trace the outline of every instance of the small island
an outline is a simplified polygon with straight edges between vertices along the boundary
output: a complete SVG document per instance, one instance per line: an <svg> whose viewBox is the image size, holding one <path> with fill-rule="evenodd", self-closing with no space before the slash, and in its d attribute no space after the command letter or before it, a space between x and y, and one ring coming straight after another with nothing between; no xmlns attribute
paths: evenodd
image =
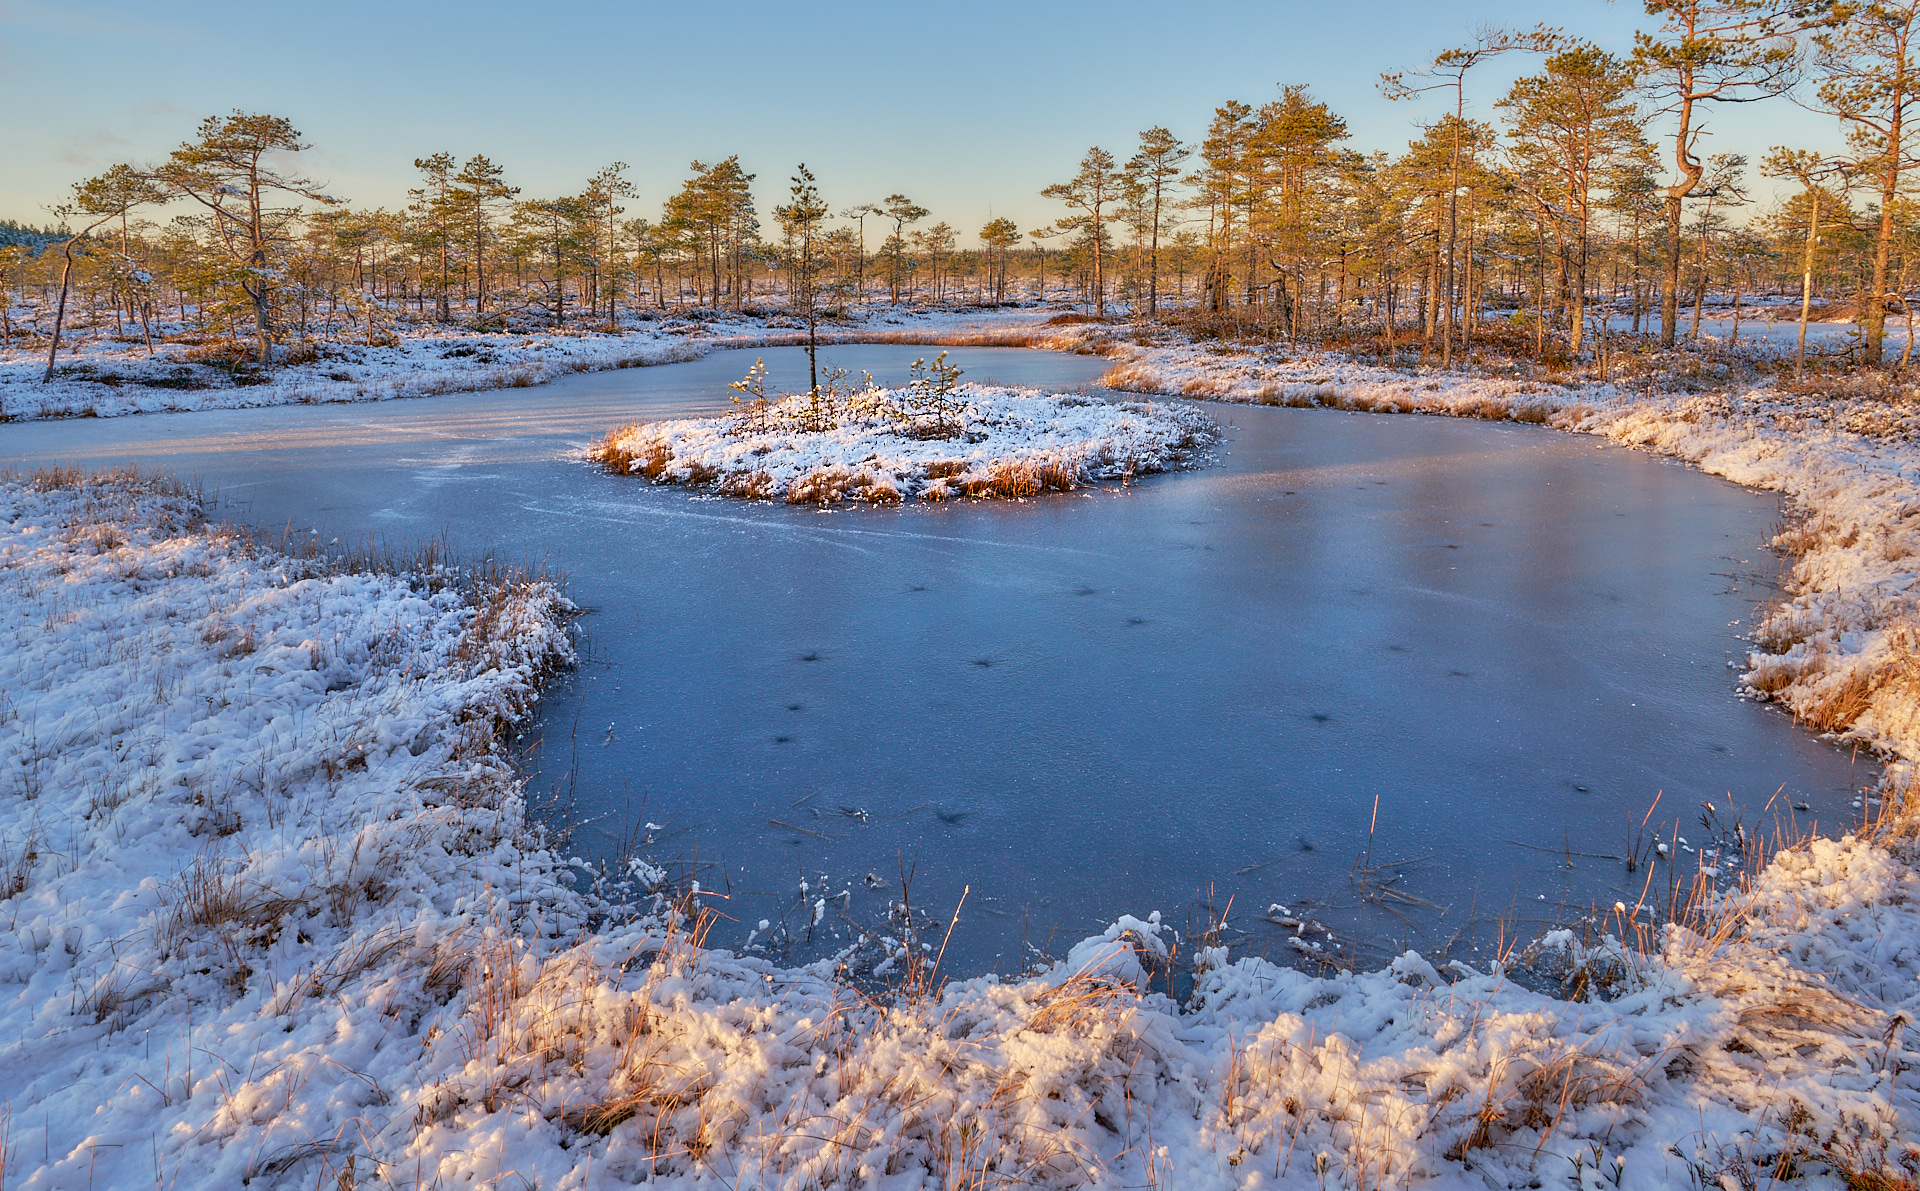
<svg viewBox="0 0 1920 1191"><path fill-rule="evenodd" d="M737 409L723 416L631 424L612 431L587 450L588 458L616 473L702 488L723 496L826 505L849 501L883 504L956 498L1017 498L1190 466L1220 437L1217 423L1196 407L1163 401L1112 401L1092 396L964 384L943 351L934 361L916 360L907 386L888 389L833 368L808 393L768 397L761 361L734 387Z"/></svg>

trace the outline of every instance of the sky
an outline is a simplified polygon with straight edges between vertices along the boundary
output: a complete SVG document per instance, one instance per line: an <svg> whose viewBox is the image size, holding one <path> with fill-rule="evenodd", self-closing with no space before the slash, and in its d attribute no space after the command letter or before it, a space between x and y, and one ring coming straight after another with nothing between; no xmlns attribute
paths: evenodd
<svg viewBox="0 0 1920 1191"><path fill-rule="evenodd" d="M1382 71L1416 68L1486 24L1531 28L1548 6L1505 0L1460 4L1218 0L1194 7L1132 1L981 0L965 5L912 5L603 2L542 6L474 0L459 4L351 1L306 5L171 0L166 3L0 1L0 216L42 225L73 182L121 161L154 162L191 135L201 118L239 109L289 117L313 146L299 157L305 172L357 206L401 207L417 177L411 162L437 151L489 155L529 197L577 192L600 167L622 160L638 192L627 215L654 217L695 161L740 155L764 213L784 197L793 166L805 161L836 210L903 192L967 237L996 214L1038 228L1066 212L1037 192L1071 175L1090 144L1128 157L1140 130L1162 124L1187 141L1200 139L1215 107L1232 98L1257 105L1300 82L1349 122L1352 149L1398 151L1447 100L1387 101L1376 88ZM1746 152L1756 163L1773 143L1833 151L1842 143L1834 121L1783 100L1714 110L1706 150ZM1562 29L1623 53L1644 16L1632 0L1558 0L1549 11ZM1469 114L1487 118L1512 79L1537 67L1538 58L1514 53L1469 76Z"/></svg>

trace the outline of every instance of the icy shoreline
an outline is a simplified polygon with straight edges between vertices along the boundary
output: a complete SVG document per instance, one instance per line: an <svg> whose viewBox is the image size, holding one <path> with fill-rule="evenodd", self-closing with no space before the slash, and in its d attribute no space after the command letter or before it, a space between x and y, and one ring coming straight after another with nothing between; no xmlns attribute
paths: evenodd
<svg viewBox="0 0 1920 1191"><path fill-rule="evenodd" d="M793 396L741 414L633 425L611 432L587 454L616 473L709 489L722 495L828 505L845 500L879 504L970 497L1017 498L1103 480L1124 479L1185 466L1219 436L1212 419L1188 405L1168 403L1111 402L1094 398L965 385L938 399L937 411L913 391L869 388L849 395L829 414L807 395Z"/></svg>
<svg viewBox="0 0 1920 1191"><path fill-rule="evenodd" d="M538 844L489 726L525 709L542 672L567 658L557 593L533 583L475 602L454 588L273 558L197 523L194 503L168 484L67 481L0 487L6 782L0 804L7 896L0 903L0 1062L10 1074L8 1169L19 1186L251 1186L525 1184L557 1187L934 1186L1007 1181L1039 1186L1525 1186L1542 1175L1635 1189L1796 1168L1820 1186L1845 1171L1899 1172L1908 1162L1919 1061L1891 1014L1919 1012L1920 937L1910 839L1817 841L1775 859L1744 897L1719 899L1689 928L1637 932L1654 957L1561 934L1538 950L1591 1000L1554 1000L1487 971L1404 956L1383 972L1315 976L1200 948L1194 994L1181 1006L1157 991L1171 957L1158 921L1124 919L1041 975L1008 983L988 976L938 987L910 963L894 996L863 993L827 963L792 970L702 947L699 898L684 894L641 923L583 932L589 908Z"/></svg>
<svg viewBox="0 0 1920 1191"><path fill-rule="evenodd" d="M804 345L807 331L788 317L666 317L615 332L580 327L538 335L476 332L453 327L412 328L382 343L318 343L309 357L265 370L207 355L222 344L161 343L152 357L140 343L86 334L63 346L53 382L42 384L46 348L0 347L0 422L300 404L352 403L537 386L574 373L688 362L716 350ZM820 344L899 343L957 346L1057 346L1074 351L1076 326L1050 327L1055 310L923 311L876 308L820 325Z"/></svg>
<svg viewBox="0 0 1920 1191"><path fill-rule="evenodd" d="M1564 385L1527 379L1393 369L1353 362L1331 354L1295 355L1182 347L1108 346L1117 363L1099 383L1123 391L1229 402L1507 420L1546 425L1672 456L1745 486L1781 492L1792 516L1771 545L1795 562L1786 580L1788 598L1756 627L1744 682L1751 693L1778 701L1811 727L1869 747L1892 762L1888 781L1903 788L1920 758L1920 407L1864 397L1833 399L1788 393L1767 385L1650 395L1609 384Z"/></svg>

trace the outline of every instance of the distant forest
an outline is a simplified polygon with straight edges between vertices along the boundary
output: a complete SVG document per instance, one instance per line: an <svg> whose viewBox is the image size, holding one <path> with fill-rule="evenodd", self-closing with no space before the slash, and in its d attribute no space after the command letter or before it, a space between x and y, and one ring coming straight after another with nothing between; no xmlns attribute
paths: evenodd
<svg viewBox="0 0 1920 1191"><path fill-rule="evenodd" d="M385 337L422 322L498 330L612 329L677 311L789 312L830 319L871 303L957 305L1070 300L1096 316L1179 317L1298 342L1413 339L1444 362L1480 343L1581 359L1610 328L1667 345L1697 334L1708 306L1778 294L1771 307L1824 301L1860 323L1866 359L1879 360L1887 315L1905 316L1920 247L1911 126L1920 98L1920 4L1809 4L1797 0L1644 0L1645 25L1632 52L1618 55L1554 29L1489 31L1379 82L1389 97L1441 96L1447 110L1392 153L1352 150L1347 122L1304 86L1283 85L1266 101L1221 103L1194 144L1153 126L1126 147L1092 147L1040 193L1060 203L1060 218L1028 230L1003 217L970 229L937 218L937 196L840 196L800 165L769 210L755 203L752 172L735 156L693 162L661 211L630 213L632 167L618 160L563 193L536 195L492 158L435 152L415 160L418 182L403 210L357 208L310 179L277 167L308 146L288 119L259 113L213 116L159 164L124 164L76 184L62 216L77 232L73 252L46 252L52 232L0 224L0 280L9 295L5 334L45 335L64 277L82 322L189 324L197 333L249 338L267 360L278 338ZM1839 157L1782 144L1760 161L1706 150L1701 133L1718 104L1799 102L1829 111L1847 137ZM1476 68L1497 57L1531 64L1504 94L1478 94ZM1750 194L1756 175L1785 181L1784 201L1759 211Z"/></svg>
<svg viewBox="0 0 1920 1191"><path fill-rule="evenodd" d="M0 220L0 247L24 246L35 248L64 239L70 233L54 227L41 228L11 220Z"/></svg>

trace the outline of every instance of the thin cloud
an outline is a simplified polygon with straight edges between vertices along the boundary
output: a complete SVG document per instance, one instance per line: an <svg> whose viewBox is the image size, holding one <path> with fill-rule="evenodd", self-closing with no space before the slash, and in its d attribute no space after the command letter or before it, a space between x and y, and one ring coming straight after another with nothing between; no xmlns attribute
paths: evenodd
<svg viewBox="0 0 1920 1191"><path fill-rule="evenodd" d="M72 137L58 153L58 159L70 165L89 166L111 156L118 156L121 147L131 147L132 141L108 129L97 128Z"/></svg>
<svg viewBox="0 0 1920 1191"><path fill-rule="evenodd" d="M115 39L176 40L172 34L154 26L105 19L27 0L0 0L0 25L86 39Z"/></svg>

